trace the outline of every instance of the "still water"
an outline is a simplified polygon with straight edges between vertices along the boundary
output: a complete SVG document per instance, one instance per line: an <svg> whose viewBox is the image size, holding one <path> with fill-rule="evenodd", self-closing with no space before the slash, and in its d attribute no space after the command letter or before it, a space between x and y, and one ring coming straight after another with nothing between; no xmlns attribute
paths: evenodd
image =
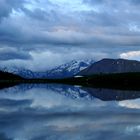
<svg viewBox="0 0 140 140"><path fill-rule="evenodd" d="M85 88L77 86L59 85L50 84L46 85L30 85L20 85L13 87L5 89L0 90L0 140L103 140L139 140L140 138L140 91L124 91L103 89L99 89Z"/></svg>

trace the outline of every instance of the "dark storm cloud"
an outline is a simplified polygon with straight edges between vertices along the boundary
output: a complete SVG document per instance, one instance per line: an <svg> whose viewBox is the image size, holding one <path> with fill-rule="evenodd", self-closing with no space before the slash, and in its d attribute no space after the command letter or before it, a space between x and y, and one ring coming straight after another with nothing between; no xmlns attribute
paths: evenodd
<svg viewBox="0 0 140 140"><path fill-rule="evenodd" d="M22 24L22 20L16 21L19 23L17 24L12 20L14 19L9 19L3 20L3 21L0 26L0 42L3 44L7 44L10 46L9 47L14 44L16 46L16 44L18 44L17 46L22 45L26 45L24 48L28 48L26 46L29 45L27 46L34 44L41 44L57 46L71 46L69 45L78 46L87 43L84 38L81 38L82 34L75 31L63 30L59 32L58 29L62 22L64 25L63 21L59 15L58 14L59 18L58 18L56 13L54 12L49 12L43 11L40 9L36 9L33 11L31 11L25 8L22 8L22 9L26 15L25 19L26 20L24 25ZM29 18L26 19L26 16L27 17ZM56 27L54 26L58 26L58 28Z"/></svg>
<svg viewBox="0 0 140 140"><path fill-rule="evenodd" d="M32 102L31 100L20 100L20 101L19 100L10 100L10 99L0 99L0 106L4 108L9 108L10 109L10 108L13 108L15 107L18 108L20 106L20 109L22 106L26 107L26 106L29 106ZM9 108L9 107L11 107Z"/></svg>
<svg viewBox="0 0 140 140"><path fill-rule="evenodd" d="M130 2L137 5L138 4L140 4L140 1L138 0L130 0Z"/></svg>
<svg viewBox="0 0 140 140"><path fill-rule="evenodd" d="M93 4L93 5L100 4L106 4L117 3L115 4L119 5L119 3L131 4L135 4L133 5L137 4L135 5L140 4L140 1L138 0L124 0L117 2L119 1L107 0L83 0L84 3Z"/></svg>
<svg viewBox="0 0 140 140"><path fill-rule="evenodd" d="M12 140L12 139L7 137L4 133L0 133L0 139L3 140Z"/></svg>
<svg viewBox="0 0 140 140"><path fill-rule="evenodd" d="M76 15L70 18L65 15L62 18L62 12L58 13L55 11L48 11L37 8L33 10L28 9L26 8L22 8L25 14L31 18L29 21L27 21L22 30L18 27L14 25L10 25L7 30L5 23L2 27L1 25L1 37L0 39L2 43L9 43L18 44L16 43L23 44L48 44L56 46L56 45L60 46L61 45L66 45L78 46L83 44L83 45L92 43L96 45L96 41L97 43L98 42L98 38L94 33L90 35L91 37L88 36L88 34L83 34L85 35L82 39L79 33L82 33L83 28L82 28L84 25L85 30L87 30L93 27L96 31L97 26L103 28L100 30L103 30L106 26L110 27L113 26L113 27L121 25L124 21L121 16L113 13L105 13L87 12L80 13L83 14L82 19L85 19L86 23L80 23L81 21L75 17ZM74 29L68 28L69 24L67 24L68 22L75 23L76 20L77 24L75 25ZM28 26L29 26L28 22L32 22L36 22L36 24L32 23L35 27L30 27L32 28L30 30ZM106 32L101 33L101 38L99 38L99 41L104 43L104 40L102 40L102 36L106 34L107 36ZM58 32L57 34L57 30L59 30L60 28L60 33ZM113 29L107 29L108 32ZM86 38L91 38L91 42L89 39L87 40ZM61 32L61 27L58 26L63 26L62 30ZM79 26L79 24L83 25L82 27ZM63 19L67 19L67 22ZM17 1L13 1L13 3L16 2ZM17 22L21 22L23 21L19 21ZM36 28L35 30L33 29ZM69 32L70 29L70 34ZM84 37L85 39L83 40ZM97 41L96 40L97 37Z"/></svg>
<svg viewBox="0 0 140 140"><path fill-rule="evenodd" d="M96 5L97 4L101 4L106 0L83 0L84 3L95 4Z"/></svg>
<svg viewBox="0 0 140 140"><path fill-rule="evenodd" d="M0 60L6 61L5 60L22 59L25 60L31 59L31 57L28 52L20 50L9 48L5 48L7 47L3 48L0 48Z"/></svg>
<svg viewBox="0 0 140 140"><path fill-rule="evenodd" d="M0 0L0 21L1 19L1 18L8 17L10 13L11 13L13 9L19 10L24 2L26 0L20 0L20 3L19 0Z"/></svg>

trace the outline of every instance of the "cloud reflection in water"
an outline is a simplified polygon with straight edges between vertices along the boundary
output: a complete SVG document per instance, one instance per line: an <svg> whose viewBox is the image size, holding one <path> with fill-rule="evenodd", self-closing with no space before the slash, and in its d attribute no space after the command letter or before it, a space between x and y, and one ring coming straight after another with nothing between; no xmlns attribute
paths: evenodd
<svg viewBox="0 0 140 140"><path fill-rule="evenodd" d="M35 86L27 85L21 85L12 88L6 89L0 91L0 138L6 140L14 140L18 139L21 140L74 140L88 140L95 139L99 140L104 138L106 140L109 138L113 140L125 140L123 139L131 140L133 139L138 140L140 133L140 111L138 107L139 105L140 99L136 99L123 101L110 101L106 102L101 100L103 97L101 99L95 98L92 89L92 93L88 93L85 89L78 87L59 85L33 85ZM101 97L103 90L97 94ZM96 91L98 89L93 89ZM111 89L110 94L111 96Z"/></svg>

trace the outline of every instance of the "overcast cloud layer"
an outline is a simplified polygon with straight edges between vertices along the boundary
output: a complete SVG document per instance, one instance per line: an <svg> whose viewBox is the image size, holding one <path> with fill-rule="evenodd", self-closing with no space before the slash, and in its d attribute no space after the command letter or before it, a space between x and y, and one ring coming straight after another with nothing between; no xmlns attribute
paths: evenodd
<svg viewBox="0 0 140 140"><path fill-rule="evenodd" d="M67 62L73 59L84 59L91 58L97 60L101 59L105 57L116 58L120 57L122 58L135 59L140 60L140 0L123 0L119 1L109 0L73 0L75 1L64 0L0 0L0 61L1 65L14 65L21 66L37 71L43 71L62 63Z"/></svg>

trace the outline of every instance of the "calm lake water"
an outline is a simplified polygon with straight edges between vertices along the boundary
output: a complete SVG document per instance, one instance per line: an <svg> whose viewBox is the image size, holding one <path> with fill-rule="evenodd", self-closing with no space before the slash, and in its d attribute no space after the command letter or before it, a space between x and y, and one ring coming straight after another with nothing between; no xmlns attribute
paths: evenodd
<svg viewBox="0 0 140 140"><path fill-rule="evenodd" d="M25 85L21 85L5 89L0 90L0 140L103 140L140 140L140 91L121 91L117 90L97 89L85 88L77 86L59 85L50 84L46 85Z"/></svg>

